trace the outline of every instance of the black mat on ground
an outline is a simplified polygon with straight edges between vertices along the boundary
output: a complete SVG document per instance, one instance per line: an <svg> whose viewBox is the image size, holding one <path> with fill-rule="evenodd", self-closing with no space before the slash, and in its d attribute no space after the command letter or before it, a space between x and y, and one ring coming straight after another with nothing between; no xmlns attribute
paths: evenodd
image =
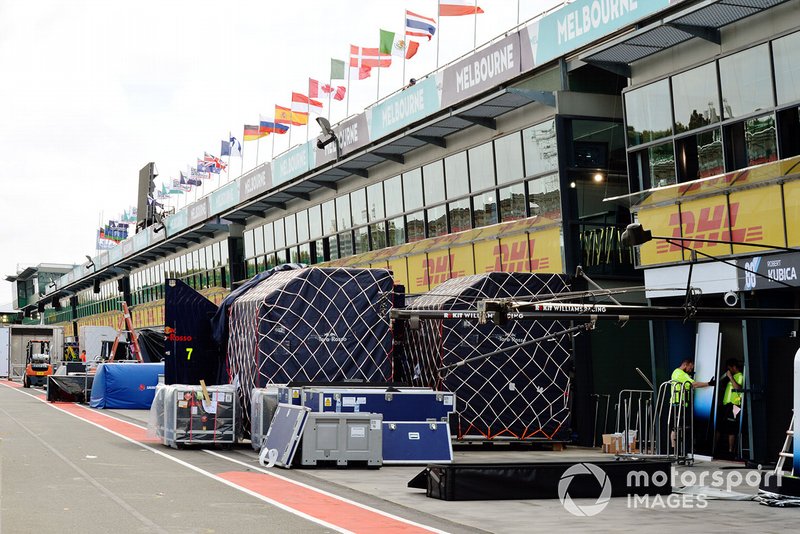
<svg viewBox="0 0 800 534"><path fill-rule="evenodd" d="M88 403L90 398L94 379L93 375L85 375L55 376L49 376L47 383L47 401L52 402L73 402Z"/></svg>
<svg viewBox="0 0 800 534"><path fill-rule="evenodd" d="M671 493L670 476L671 463L664 461L596 461L592 462L558 462L431 465L409 482L409 487L425 490L428 497L444 500L508 500L531 499L560 499L559 489L567 490L570 498L581 498L620 497L630 495L667 495Z"/></svg>

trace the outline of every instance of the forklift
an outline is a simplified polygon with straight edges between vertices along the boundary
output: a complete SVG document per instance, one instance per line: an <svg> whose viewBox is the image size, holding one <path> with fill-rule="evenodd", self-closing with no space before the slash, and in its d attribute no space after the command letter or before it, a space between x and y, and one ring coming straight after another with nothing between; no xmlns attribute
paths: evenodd
<svg viewBox="0 0 800 534"><path fill-rule="evenodd" d="M32 386L44 386L47 381L47 377L53 374L53 368L50 359L50 340L29 340L26 349L26 367L23 379L23 387L28 388Z"/></svg>

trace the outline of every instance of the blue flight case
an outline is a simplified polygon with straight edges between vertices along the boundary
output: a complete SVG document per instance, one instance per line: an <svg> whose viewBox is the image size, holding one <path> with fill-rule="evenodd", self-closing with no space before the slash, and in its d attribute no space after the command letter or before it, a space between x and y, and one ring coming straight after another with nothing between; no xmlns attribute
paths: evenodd
<svg viewBox="0 0 800 534"><path fill-rule="evenodd" d="M439 463L451 463L453 456L449 424L445 422L406 422L402 421L394 422L388 422L384 421L382 435L383 464L416 464Z"/></svg>
<svg viewBox="0 0 800 534"><path fill-rule="evenodd" d="M304 388L300 395L303 405L317 412L356 413L381 413L384 421L432 421L447 422L449 414L455 410L455 394L448 392L441 392L426 388L350 388Z"/></svg>

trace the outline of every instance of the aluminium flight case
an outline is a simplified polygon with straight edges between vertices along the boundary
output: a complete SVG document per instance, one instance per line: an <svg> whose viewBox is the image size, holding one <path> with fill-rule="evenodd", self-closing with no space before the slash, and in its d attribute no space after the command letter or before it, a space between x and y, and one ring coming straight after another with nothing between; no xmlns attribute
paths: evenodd
<svg viewBox="0 0 800 534"><path fill-rule="evenodd" d="M262 388L254 388L251 392L251 445L254 450L260 450L269 428L279 402L279 393L280 385L272 385Z"/></svg>
<svg viewBox="0 0 800 534"><path fill-rule="evenodd" d="M163 443L174 448L189 445L215 445L232 446L238 440L241 414L236 388L232 385L208 386L207 390L212 400L204 400L201 386L175 384L165 387L164 404L164 418Z"/></svg>

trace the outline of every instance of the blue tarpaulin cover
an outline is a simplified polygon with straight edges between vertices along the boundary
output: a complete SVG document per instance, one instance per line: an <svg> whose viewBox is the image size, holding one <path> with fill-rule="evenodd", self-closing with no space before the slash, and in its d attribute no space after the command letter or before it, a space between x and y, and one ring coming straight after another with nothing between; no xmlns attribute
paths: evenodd
<svg viewBox="0 0 800 534"><path fill-rule="evenodd" d="M164 373L164 363L105 363L98 366L92 387L90 407L95 408L143 409L149 409L153 400L159 375Z"/></svg>

